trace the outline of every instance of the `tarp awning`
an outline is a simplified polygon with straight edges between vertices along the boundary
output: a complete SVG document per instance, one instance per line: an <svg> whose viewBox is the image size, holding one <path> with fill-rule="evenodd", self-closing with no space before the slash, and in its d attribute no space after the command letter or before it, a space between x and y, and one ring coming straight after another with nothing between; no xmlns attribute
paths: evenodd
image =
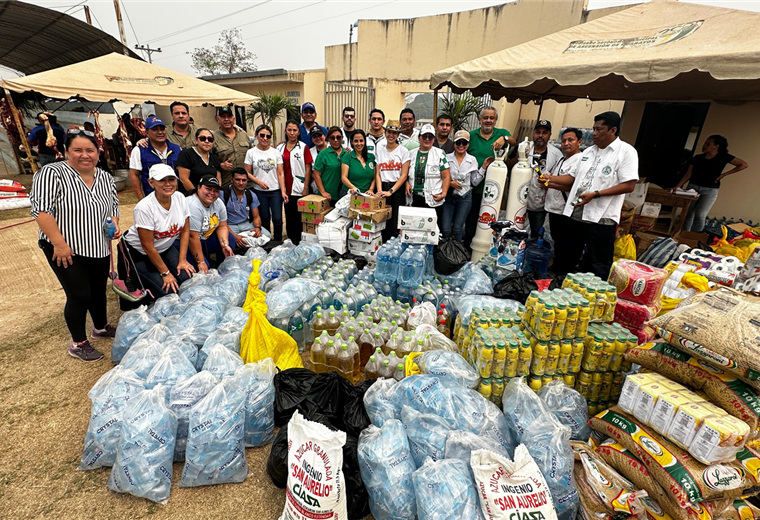
<svg viewBox="0 0 760 520"><path fill-rule="evenodd" d="M182 101L193 107L208 104L217 106L231 104L245 105L258 101L258 97L225 87L119 54L112 53L106 55L64 67L19 78L2 80L3 87L16 92L34 91L51 98L65 99L76 97L93 102L103 102L120 101L131 104L149 102L167 106L176 101Z"/></svg>
<svg viewBox="0 0 760 520"><path fill-rule="evenodd" d="M668 1L653 1L631 7L604 17L434 73L430 83L432 89L450 86L455 93L470 90L476 95L488 93L495 98L506 97L509 101L549 99L565 102L579 98L633 100L683 100L706 99L729 102L760 101L760 13Z"/></svg>

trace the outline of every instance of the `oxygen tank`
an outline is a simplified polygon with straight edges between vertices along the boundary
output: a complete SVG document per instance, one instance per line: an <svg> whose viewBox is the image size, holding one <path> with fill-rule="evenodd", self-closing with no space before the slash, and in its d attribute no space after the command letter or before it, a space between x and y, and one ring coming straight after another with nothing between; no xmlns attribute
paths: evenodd
<svg viewBox="0 0 760 520"><path fill-rule="evenodd" d="M484 188L481 206L478 215L478 223L476 233L471 244L473 252L471 261L475 262L488 253L491 247L492 231L490 224L497 220L501 203L507 183L508 169L502 158L495 154L495 159L488 168L484 182ZM503 155L507 157L508 147Z"/></svg>
<svg viewBox="0 0 760 520"><path fill-rule="evenodd" d="M527 158L530 146L527 136L524 141L518 145L518 161L512 169L510 178L506 209L506 218L513 221L518 229L524 229L527 215L527 202L529 185L533 171L530 166Z"/></svg>

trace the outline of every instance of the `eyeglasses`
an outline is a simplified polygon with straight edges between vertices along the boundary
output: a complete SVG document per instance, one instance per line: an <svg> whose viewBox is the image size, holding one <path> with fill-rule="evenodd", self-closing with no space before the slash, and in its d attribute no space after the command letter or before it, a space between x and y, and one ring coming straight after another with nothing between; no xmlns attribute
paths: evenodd
<svg viewBox="0 0 760 520"><path fill-rule="evenodd" d="M94 137L94 133L90 131L78 129L71 129L66 133L69 135L76 135L83 134L90 137Z"/></svg>
<svg viewBox="0 0 760 520"><path fill-rule="evenodd" d="M206 142L213 143L214 141L214 137L212 136L198 136L197 138L199 142Z"/></svg>
<svg viewBox="0 0 760 520"><path fill-rule="evenodd" d="M311 136L312 140L318 139L322 139L326 137L324 135L320 133L321 134L315 134Z"/></svg>
<svg viewBox="0 0 760 520"><path fill-rule="evenodd" d="M258 137L262 139L271 139L272 135L270 134L266 134L261 133L257 135L259 136Z"/></svg>
<svg viewBox="0 0 760 520"><path fill-rule="evenodd" d="M342 135L334 135L327 138L330 140L343 140Z"/></svg>
<svg viewBox="0 0 760 520"><path fill-rule="evenodd" d="M433 139L435 136L432 134L422 134L424 135L420 135L420 139L425 139L425 140L429 139Z"/></svg>
<svg viewBox="0 0 760 520"><path fill-rule="evenodd" d="M469 141L465 140L461 139L463 140L458 140L454 142L455 146L467 146L469 143Z"/></svg>
<svg viewBox="0 0 760 520"><path fill-rule="evenodd" d="M343 117L345 118L354 119L357 117L354 115L344 114Z"/></svg>

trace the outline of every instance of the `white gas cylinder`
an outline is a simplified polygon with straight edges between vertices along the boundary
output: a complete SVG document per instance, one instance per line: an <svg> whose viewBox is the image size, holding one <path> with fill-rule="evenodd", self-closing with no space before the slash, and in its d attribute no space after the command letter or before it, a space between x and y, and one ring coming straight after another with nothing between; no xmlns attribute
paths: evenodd
<svg viewBox="0 0 760 520"><path fill-rule="evenodd" d="M478 216L478 223L476 232L471 244L473 252L471 261L475 262L488 253L491 247L492 231L489 225L498 219L498 214L507 184L508 168L502 159L497 157L488 168L484 182L484 188L482 200Z"/></svg>
<svg viewBox="0 0 760 520"><path fill-rule="evenodd" d="M514 222L518 229L525 229L525 225L527 216L527 200L530 181L533 171L530 166L527 158L530 146L527 136L524 141L518 145L518 161L512 169L509 182L506 210L506 218Z"/></svg>

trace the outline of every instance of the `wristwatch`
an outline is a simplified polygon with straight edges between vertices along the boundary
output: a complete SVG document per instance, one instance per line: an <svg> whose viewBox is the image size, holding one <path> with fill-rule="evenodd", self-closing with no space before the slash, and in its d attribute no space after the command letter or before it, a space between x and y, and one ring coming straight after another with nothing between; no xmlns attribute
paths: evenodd
<svg viewBox="0 0 760 520"><path fill-rule="evenodd" d="M597 190L595 193L594 197L592 198L596 199L594 198L599 198L600 196L600 192Z"/></svg>
<svg viewBox="0 0 760 520"><path fill-rule="evenodd" d="M170 274L170 270L167 270L167 271L160 273L162 277L165 277L169 275Z"/></svg>
<svg viewBox="0 0 760 520"><path fill-rule="evenodd" d="M394 193L394 189L392 186L390 189L390 193L392 194Z"/></svg>

